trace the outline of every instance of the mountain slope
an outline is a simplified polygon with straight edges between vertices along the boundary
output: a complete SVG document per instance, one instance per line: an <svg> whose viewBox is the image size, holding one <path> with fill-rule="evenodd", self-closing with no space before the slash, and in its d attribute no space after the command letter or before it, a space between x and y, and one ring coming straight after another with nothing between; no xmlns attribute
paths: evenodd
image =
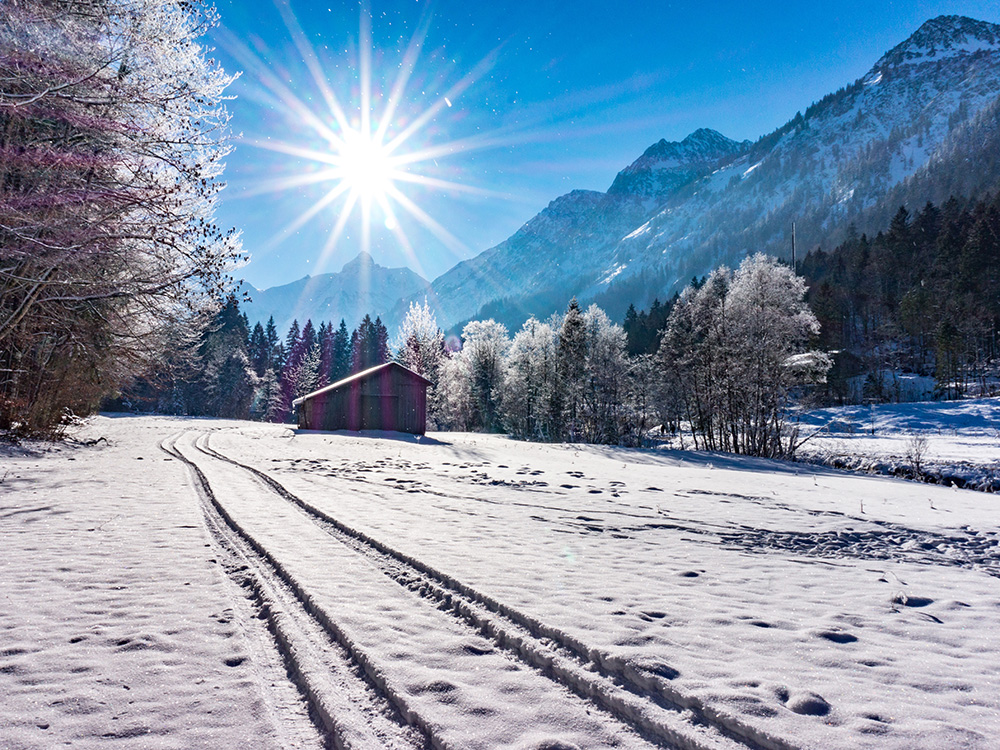
<svg viewBox="0 0 1000 750"><path fill-rule="evenodd" d="M472 316L487 302L510 296L514 290L521 295L544 293L555 283L559 290L582 288L592 280L595 268L601 267L623 237L654 214L681 188L745 151L751 143L733 141L710 129L699 129L680 142L660 141L619 174L607 193L577 190L558 198L504 242L467 261L460 263L432 283L433 295L440 322L446 327ZM407 307L410 300L404 300L397 308L394 317Z"/></svg>
<svg viewBox="0 0 1000 750"><path fill-rule="evenodd" d="M242 306L252 326L257 321L264 323L273 315L280 336L284 333L295 318L301 323L311 318L316 326L323 321L337 323L343 318L352 329L367 314L384 316L401 297L407 297L429 290L429 282L408 268L386 268L378 264L366 253L361 253L338 273L309 276L288 284L251 292L252 301Z"/></svg>
<svg viewBox="0 0 1000 750"><path fill-rule="evenodd" d="M704 128L678 143L658 142L618 175L607 194L576 191L556 200L505 242L452 269L432 284L441 323L448 327L477 315L486 304L515 326L529 314L545 314L576 294L584 301L596 300L618 317L629 302L646 303L656 294L662 298L720 263L735 264L749 252L762 251L787 257L794 223L801 252L815 245L833 246L850 225L869 231L881 225L891 196L922 202L945 181L975 189L996 183L997 158L989 154L991 115L1000 104L1000 26L958 16L942 16L924 23L913 35L880 58L863 78L828 96L754 144L734 142ZM970 163L977 165L976 178L954 173Z"/></svg>

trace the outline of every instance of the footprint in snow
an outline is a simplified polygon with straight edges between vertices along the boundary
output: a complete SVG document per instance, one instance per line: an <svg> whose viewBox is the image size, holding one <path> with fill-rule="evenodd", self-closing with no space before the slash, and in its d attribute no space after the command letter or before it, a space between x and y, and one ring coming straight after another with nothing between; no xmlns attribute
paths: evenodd
<svg viewBox="0 0 1000 750"><path fill-rule="evenodd" d="M811 716L825 716L830 713L831 708L830 704L821 696L812 692L804 692L791 696L787 704L788 708L797 714Z"/></svg>
<svg viewBox="0 0 1000 750"><path fill-rule="evenodd" d="M903 606L916 608L928 606L935 601L929 597L909 596L901 593L893 597L892 602L894 604L898 604Z"/></svg>
<svg viewBox="0 0 1000 750"><path fill-rule="evenodd" d="M817 636L837 644L847 644L857 642L858 640L857 636L847 632L836 630L824 630L816 633Z"/></svg>

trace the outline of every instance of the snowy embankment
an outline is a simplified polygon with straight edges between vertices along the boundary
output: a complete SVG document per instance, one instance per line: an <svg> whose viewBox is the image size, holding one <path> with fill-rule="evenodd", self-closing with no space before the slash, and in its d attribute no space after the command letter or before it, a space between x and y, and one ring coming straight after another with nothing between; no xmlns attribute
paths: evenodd
<svg viewBox="0 0 1000 750"><path fill-rule="evenodd" d="M811 435L797 453L800 460L866 473L894 475L947 485L993 492L1000 492L1000 398L983 398L958 401L924 402L838 407L813 411L804 416L800 429L803 436Z"/></svg>
<svg viewBox="0 0 1000 750"><path fill-rule="evenodd" d="M46 455L0 454L0 541L4 549L0 616L0 746L39 748L69 742L81 747L209 747L337 744L357 748L838 748L991 747L1000 733L1000 561L995 496L891 479L730 456L523 443L496 436L308 433L279 426L205 420L99 417L79 436L108 442L62 447Z"/></svg>

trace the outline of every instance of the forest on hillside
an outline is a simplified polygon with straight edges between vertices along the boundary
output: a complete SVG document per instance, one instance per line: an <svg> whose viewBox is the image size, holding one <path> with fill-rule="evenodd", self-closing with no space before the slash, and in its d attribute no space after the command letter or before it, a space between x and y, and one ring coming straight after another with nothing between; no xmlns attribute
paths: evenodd
<svg viewBox="0 0 1000 750"><path fill-rule="evenodd" d="M886 229L873 237L855 235L831 251L813 250L797 268L809 285L808 302L822 325L817 345L824 350L841 352L829 382L828 397L835 402L901 400L898 374L910 373L934 378L937 396L947 398L990 393L996 388L1000 317L1000 195L968 203L952 198L939 207L930 202L914 214L901 206Z"/></svg>

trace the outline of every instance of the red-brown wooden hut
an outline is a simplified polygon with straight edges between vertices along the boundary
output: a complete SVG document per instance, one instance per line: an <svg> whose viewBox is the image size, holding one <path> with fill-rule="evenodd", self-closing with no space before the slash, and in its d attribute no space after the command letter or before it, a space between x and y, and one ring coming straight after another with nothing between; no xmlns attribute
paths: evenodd
<svg viewBox="0 0 1000 750"><path fill-rule="evenodd" d="M426 391L430 381L413 371L395 362L390 362L362 371L294 401L299 427L303 429L330 430L389 430L424 435L426 428Z"/></svg>

